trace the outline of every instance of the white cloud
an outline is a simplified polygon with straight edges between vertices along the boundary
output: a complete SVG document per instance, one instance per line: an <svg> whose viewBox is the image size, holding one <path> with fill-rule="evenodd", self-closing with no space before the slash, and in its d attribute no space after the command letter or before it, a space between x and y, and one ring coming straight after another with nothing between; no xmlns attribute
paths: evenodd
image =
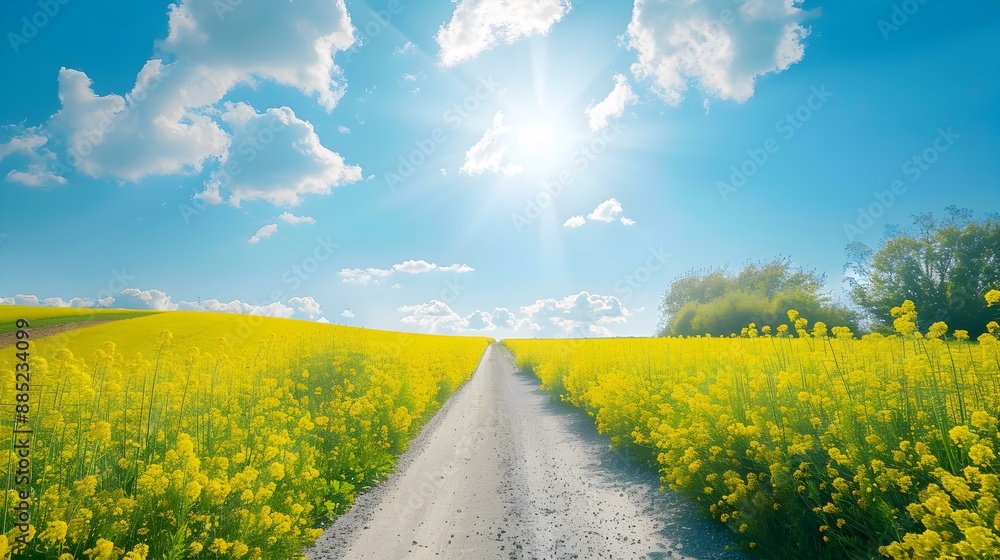
<svg viewBox="0 0 1000 560"><path fill-rule="evenodd" d="M338 133L346 135L351 134L351 131L352 132L350 128L339 124L338 129Z"/></svg>
<svg viewBox="0 0 1000 560"><path fill-rule="evenodd" d="M631 313L617 297L582 292L560 299L550 299L538 300L534 304L520 308L520 313L532 322L541 326L543 332L555 331L559 334L577 336L607 336L611 334L608 325L626 323Z"/></svg>
<svg viewBox="0 0 1000 560"><path fill-rule="evenodd" d="M119 295L117 302L121 307L157 310L176 310L177 307L166 293L159 290L140 290L136 288L131 288L122 291Z"/></svg>
<svg viewBox="0 0 1000 560"><path fill-rule="evenodd" d="M311 297L293 297L285 303L275 302L257 305L236 300L229 302L223 302L217 299L212 299L195 302L186 301L174 302L170 296L159 290L141 290L132 287L121 292L118 297L118 307L167 311L178 310L207 311L289 318L313 319L322 315L321 306Z"/></svg>
<svg viewBox="0 0 1000 560"><path fill-rule="evenodd" d="M95 301L85 298L73 298L68 301L58 297L41 299L37 296L23 294L12 297L0 297L0 305L13 305L88 308L110 308L113 304L117 308L164 311L185 310L221 312L291 318L313 319L322 315L321 305L313 297L293 297L285 303L275 302L259 305L251 304L236 300L227 303L212 299L195 302L184 301L174 302L170 296L161 290L140 290L136 288L130 288L119 293L117 297L108 296Z"/></svg>
<svg viewBox="0 0 1000 560"><path fill-rule="evenodd" d="M296 314L303 315L311 319L322 316L322 309L320 304L312 297L293 297L288 300L287 305L294 310Z"/></svg>
<svg viewBox="0 0 1000 560"><path fill-rule="evenodd" d="M708 95L718 98L743 102L753 96L757 76L781 72L804 57L804 39L810 31L800 24L808 15L798 7L803 0L748 0L739 4L729 0L676 1L672 0L635 0L632 19L628 28L628 45L637 52L637 62L633 64L632 71L639 80L653 79L653 90L668 103L676 105L681 102L691 82Z"/></svg>
<svg viewBox="0 0 1000 560"><path fill-rule="evenodd" d="M341 317L348 319L352 319L355 318L355 313L350 309L344 309L341 314Z"/></svg>
<svg viewBox="0 0 1000 560"><path fill-rule="evenodd" d="M450 23L441 27L435 38L441 48L439 55L443 64L449 66L473 58L500 42L510 44L525 37L536 34L547 34L553 25L561 19L571 8L570 0L507 0L503 2L492 0L459 0Z"/></svg>
<svg viewBox="0 0 1000 560"><path fill-rule="evenodd" d="M341 277L344 283L352 284L367 285L373 281L377 286L381 279L392 275L394 271L375 268L368 268L366 269L344 269L337 274Z"/></svg>
<svg viewBox="0 0 1000 560"><path fill-rule="evenodd" d="M616 199L612 198L598 205L593 212L588 215L589 220L610 223L616 220L623 211L621 204Z"/></svg>
<svg viewBox="0 0 1000 560"><path fill-rule="evenodd" d="M464 317L447 304L438 300L416 305L400 307L398 311L404 314L400 322L425 332L438 333L467 333L500 331L518 335L565 336L611 336L613 326L625 324L634 313L626 308L617 297L582 292L564 298L538 300L533 304L521 307L518 315L505 308L497 308L492 312L477 310Z"/></svg>
<svg viewBox="0 0 1000 560"><path fill-rule="evenodd" d="M497 329L496 325L493 324L493 318L490 313L483 311L476 311L465 318L466 329L474 331L492 331Z"/></svg>
<svg viewBox="0 0 1000 560"><path fill-rule="evenodd" d="M268 0L243 0L239 5L211 0L183 0L170 8L168 37L157 45L163 50L190 64L196 64L234 82L248 82L255 76L298 89L309 95L316 95L323 106L330 112L343 94L344 86L338 82L340 70L334 62L334 53L349 49L354 43L353 28L343 0L297 0L293 2L275 2Z"/></svg>
<svg viewBox="0 0 1000 560"><path fill-rule="evenodd" d="M633 226L637 223L635 221L631 219L626 217L621 217L623 218L620 218L621 223L626 226Z"/></svg>
<svg viewBox="0 0 1000 560"><path fill-rule="evenodd" d="M469 273L475 271L475 269L468 265L462 264L453 264L453 265L438 267L438 271L439 270L443 272L453 272L459 274Z"/></svg>
<svg viewBox="0 0 1000 560"><path fill-rule="evenodd" d="M574 216L566 220L563 225L564 228L574 229L575 228L582 227L586 222L583 216L579 215L580 216Z"/></svg>
<svg viewBox="0 0 1000 560"><path fill-rule="evenodd" d="M262 227L248 240L248 244L258 244L262 240L270 237L277 232L278 228L277 224L270 224Z"/></svg>
<svg viewBox="0 0 1000 560"><path fill-rule="evenodd" d="M431 333L452 332L458 332L468 327L468 321L456 313L445 303L438 300L433 300L427 303L397 308L399 312L406 314L401 320L402 324L410 325Z"/></svg>
<svg viewBox="0 0 1000 560"><path fill-rule="evenodd" d="M40 148L48 142L48 138L37 131L37 129L20 130L20 135L15 134L9 141L0 145L0 161L12 154L16 154L33 155Z"/></svg>
<svg viewBox="0 0 1000 560"><path fill-rule="evenodd" d="M329 194L332 188L360 181L362 176L360 167L347 165L341 156L323 146L310 123L297 118L289 107L271 108L262 114L246 103L228 104L221 119L232 127L234 134L232 146L223 158L218 169L207 184L207 191L218 192L222 186L231 192L230 203L237 206L243 201L263 200L277 206L297 206L304 194ZM230 169L239 171L233 174Z"/></svg>
<svg viewBox="0 0 1000 560"><path fill-rule="evenodd" d="M410 274L420 274L432 271L438 268L436 264L429 263L424 260L409 260L393 266L394 271Z"/></svg>
<svg viewBox="0 0 1000 560"><path fill-rule="evenodd" d="M181 62L166 64L158 59L151 59L142 68L131 91L123 97L117 94L97 95L90 77L81 71L64 68L59 71L59 97L63 105L46 126L49 133L64 138L68 151L66 157L78 171L92 177L109 177L124 181L136 182L151 175L199 173L207 160L221 158L231 143L229 137L203 108L219 100L233 83L219 83L223 76L203 74L207 69L188 66Z"/></svg>
<svg viewBox="0 0 1000 560"><path fill-rule="evenodd" d="M606 128L611 118L619 118L623 115L627 105L634 104L638 101L638 97L633 91L625 76L617 73L614 78L616 85L610 94L602 101L596 105L592 104L584 111L588 118L590 127L594 132Z"/></svg>
<svg viewBox="0 0 1000 560"><path fill-rule="evenodd" d="M374 281L374 285L379 285L381 279L389 277L398 272L413 275L424 274L436 271L450 273L463 274L476 271L473 267L465 264L454 264L446 266L442 266L423 260L407 260L402 263L396 264L388 269L373 268L361 269L344 269L338 273L344 283L366 285ZM401 285L395 284L393 288L398 289Z"/></svg>
<svg viewBox="0 0 1000 560"><path fill-rule="evenodd" d="M115 299L109 296L96 301L86 298L73 298L67 301L60 297L53 297L42 299L35 295L30 295L21 294L11 297L0 297L0 305L35 306L53 307L74 308L100 308L109 307L114 303Z"/></svg>
<svg viewBox="0 0 1000 560"><path fill-rule="evenodd" d="M508 147L505 139L510 133L512 129L504 125L504 116L502 112L498 112L495 116L492 125L475 145L467 151L464 165L459 169L460 173L470 176L481 175L488 172L495 173L500 173L506 176L514 176L524 171L521 165L504 161L504 156Z"/></svg>
<svg viewBox="0 0 1000 560"><path fill-rule="evenodd" d="M309 224L315 224L316 222L314 218L306 216L297 216L293 214L288 212L283 212L278 219L292 225Z"/></svg>
<svg viewBox="0 0 1000 560"><path fill-rule="evenodd" d="M394 49L393 55L398 56L402 55L403 56L407 55L412 54L416 51L417 47L413 42L408 42L403 45Z"/></svg>
<svg viewBox="0 0 1000 560"><path fill-rule="evenodd" d="M8 181L21 184L30 187L40 187L54 184L59 185L63 185L68 182L65 178L46 168L44 164L39 164L35 163L28 166L25 171L11 170L6 177Z"/></svg>
<svg viewBox="0 0 1000 560"><path fill-rule="evenodd" d="M81 71L63 68L58 75L61 108L48 123L25 132L16 142L0 150L31 150L34 166L44 161L50 173L33 168L8 175L8 179L26 184L59 184L57 177L70 167L89 176L136 182L148 176L199 173L208 164L226 159L233 140L216 121L219 101L238 85L255 85L259 80L276 82L315 97L330 112L345 91L340 70L334 63L334 54L354 44L353 29L343 0L299 0L294 3L246 0L237 5L209 0L181 0L169 8L168 37L156 43L156 55L143 66L130 93L97 95L89 77ZM255 181L288 181L291 193L330 191L313 184L325 178L328 186L350 181L355 172L317 142L310 126L308 135L301 132L303 121L296 121L284 154L299 146L306 150L288 172L272 178L273 168L261 179L259 174L243 173L240 179L250 183L249 195L257 194ZM59 138L65 147L57 157L38 138ZM222 201L218 185L209 185L201 198L214 204ZM286 194L257 197L288 204L295 198ZM305 175L303 158L321 169ZM342 176L332 171L341 168Z"/></svg>

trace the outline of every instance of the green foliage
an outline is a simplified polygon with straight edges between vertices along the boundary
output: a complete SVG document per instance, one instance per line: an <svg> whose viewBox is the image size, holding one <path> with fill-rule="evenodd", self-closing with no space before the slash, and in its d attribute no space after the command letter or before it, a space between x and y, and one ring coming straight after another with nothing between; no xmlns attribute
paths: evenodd
<svg viewBox="0 0 1000 560"><path fill-rule="evenodd" d="M778 326L787 323L787 312L792 308L829 325L847 326L857 331L857 315L845 306L836 303L823 291L825 277L812 270L794 268L789 259L776 259L768 262L747 264L737 275L722 269L703 271L692 271L674 281L665 294L661 308L663 319L660 335L685 336L707 334L722 336L738 333L749 324Z"/></svg>
<svg viewBox="0 0 1000 560"><path fill-rule="evenodd" d="M916 215L911 229L890 228L880 247L873 249L861 243L853 243L846 248L849 259L848 268L855 277L852 281L851 299L864 310L873 326L880 330L891 330L892 318L888 311L901 300L912 300L920 310L920 326L924 328L934 322L943 321L952 328L966 330L974 335L982 333L985 324L997 318L996 310L987 308L984 296L989 290L1000 288L1000 221L994 216L981 220L975 219L971 210L952 207L947 208L948 217L939 221L931 214Z"/></svg>

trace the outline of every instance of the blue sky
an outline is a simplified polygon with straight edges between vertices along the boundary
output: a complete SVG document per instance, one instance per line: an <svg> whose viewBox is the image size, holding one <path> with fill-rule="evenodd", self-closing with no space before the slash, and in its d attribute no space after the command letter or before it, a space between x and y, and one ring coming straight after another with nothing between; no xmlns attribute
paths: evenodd
<svg viewBox="0 0 1000 560"><path fill-rule="evenodd" d="M855 240L877 245L884 226L953 204L985 211L999 208L1000 6L981 2L731 0L606 2L510 0L505 10L489 0L233 2L202 0L123 2L5 3L0 20L0 62L9 80L0 93L0 302L210 309L278 315L386 329L513 336L649 335L658 323L658 301L671 281L686 270L785 256L828 274L830 291L841 293L846 244Z"/></svg>

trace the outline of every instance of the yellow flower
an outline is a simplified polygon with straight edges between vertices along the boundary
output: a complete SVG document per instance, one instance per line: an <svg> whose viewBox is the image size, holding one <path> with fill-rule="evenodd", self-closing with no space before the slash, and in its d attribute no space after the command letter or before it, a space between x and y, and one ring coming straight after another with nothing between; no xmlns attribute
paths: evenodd
<svg viewBox="0 0 1000 560"><path fill-rule="evenodd" d="M137 544L133 549L124 556L122 560L146 560L147 556L149 552L149 547L145 544Z"/></svg>
<svg viewBox="0 0 1000 560"><path fill-rule="evenodd" d="M66 522L60 520L48 522L47 528L38 535L39 540L53 544L59 543L66 538L68 526Z"/></svg>
<svg viewBox="0 0 1000 560"><path fill-rule="evenodd" d="M283 464L275 462L270 465L268 472L271 477L276 480L282 480L285 476L285 469Z"/></svg>
<svg viewBox="0 0 1000 560"><path fill-rule="evenodd" d="M991 290L985 294L985 299L989 307L999 302L1000 302L1000 290Z"/></svg>
<svg viewBox="0 0 1000 560"><path fill-rule="evenodd" d="M109 422L102 421L96 422L91 425L87 435L87 439L92 442L107 443L111 441L111 425Z"/></svg>
<svg viewBox="0 0 1000 560"><path fill-rule="evenodd" d="M93 548L84 551L84 554L92 560L110 560L113 558L114 550L114 544L110 541L102 538L98 540Z"/></svg>

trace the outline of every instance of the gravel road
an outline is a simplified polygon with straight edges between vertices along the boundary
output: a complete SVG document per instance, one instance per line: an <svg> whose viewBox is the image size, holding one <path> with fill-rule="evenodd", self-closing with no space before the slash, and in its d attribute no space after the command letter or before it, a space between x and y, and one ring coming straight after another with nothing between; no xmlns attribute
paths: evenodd
<svg viewBox="0 0 1000 560"><path fill-rule="evenodd" d="M742 558L724 547L733 542L726 530L698 516L694 505L668 491L661 494L656 473L640 467L623 454L610 449L608 439L596 433L591 418L565 404L552 401L533 377L515 371L510 354L500 344L489 347L472 379L455 394L413 442L388 481L360 497L350 511L336 520L307 554L309 560L348 559L525 559Z"/></svg>

